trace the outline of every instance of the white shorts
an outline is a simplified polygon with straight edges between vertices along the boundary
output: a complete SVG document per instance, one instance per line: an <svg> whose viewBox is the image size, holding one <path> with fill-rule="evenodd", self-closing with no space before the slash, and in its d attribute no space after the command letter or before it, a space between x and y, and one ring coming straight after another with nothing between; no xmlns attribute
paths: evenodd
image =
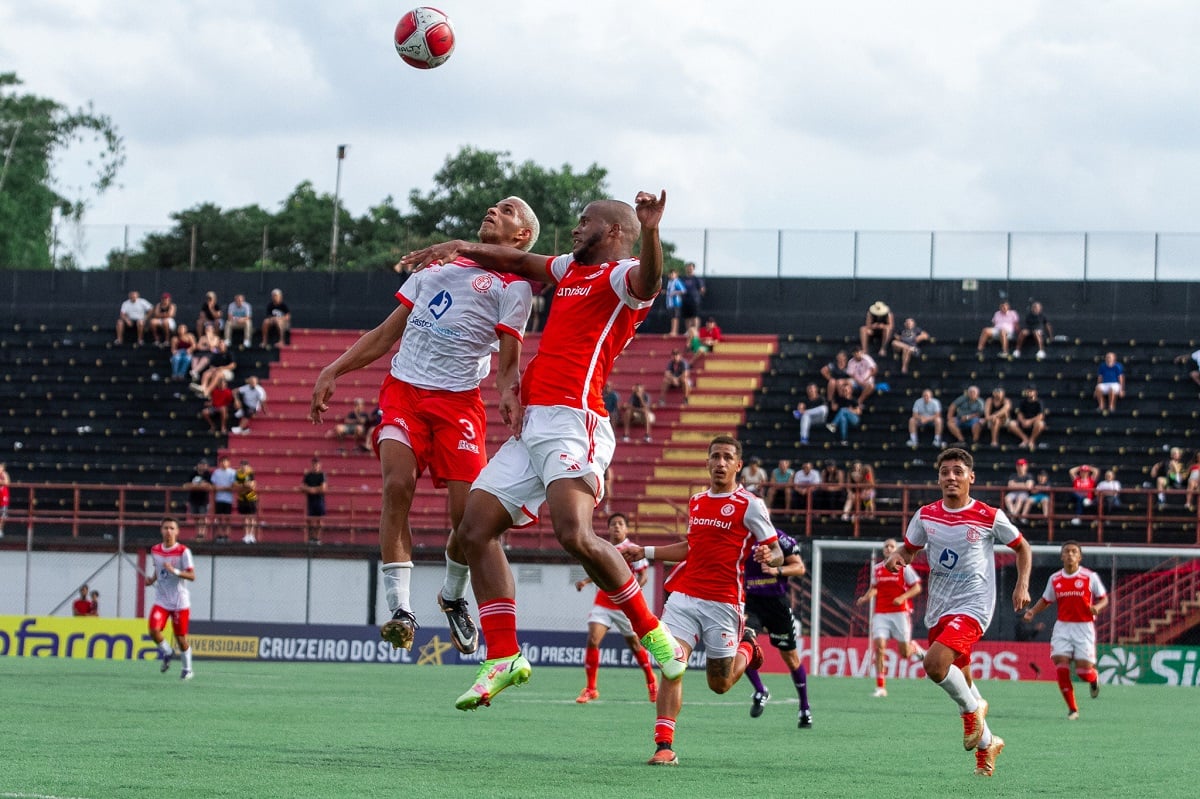
<svg viewBox="0 0 1200 799"><path fill-rule="evenodd" d="M598 505L603 498L605 473L612 460L615 449L615 436L606 419L590 411L559 406L528 406L525 411L521 436L507 440L480 473L472 486L496 497L511 515L514 526L523 527L538 520L537 514L546 497L546 486L558 479L581 478L586 481Z"/></svg>
<svg viewBox="0 0 1200 799"><path fill-rule="evenodd" d="M872 618L871 635L872 639L889 638L906 643L911 642L911 613L901 612L875 613Z"/></svg>
<svg viewBox="0 0 1200 799"><path fill-rule="evenodd" d="M1098 383L1098 389L1101 394L1116 394L1120 392L1121 388L1121 383Z"/></svg>
<svg viewBox="0 0 1200 799"><path fill-rule="evenodd" d="M621 611L594 604L588 616L588 624L596 623L618 632L626 638L634 637L633 628L627 616Z"/></svg>
<svg viewBox="0 0 1200 799"><path fill-rule="evenodd" d="M666 603L661 618L678 640L686 642L694 650L699 642L703 641L709 662L715 659L733 658L740 641L742 625L742 608L737 605L700 599L678 593L672 593Z"/></svg>
<svg viewBox="0 0 1200 799"><path fill-rule="evenodd" d="M1051 637L1051 656L1064 656L1079 661L1084 661L1095 664L1096 660L1095 627L1093 622L1072 622L1056 621Z"/></svg>

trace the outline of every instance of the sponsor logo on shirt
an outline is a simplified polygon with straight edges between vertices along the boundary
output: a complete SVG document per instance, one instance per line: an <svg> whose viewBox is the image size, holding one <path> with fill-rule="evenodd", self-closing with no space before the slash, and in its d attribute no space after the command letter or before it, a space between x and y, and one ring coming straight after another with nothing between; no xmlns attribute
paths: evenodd
<svg viewBox="0 0 1200 799"><path fill-rule="evenodd" d="M700 527L713 527L724 530L729 530L732 526L732 522L728 520L714 519L710 519L701 517L692 519L689 526Z"/></svg>
<svg viewBox="0 0 1200 799"><path fill-rule="evenodd" d="M954 569L959 559L959 555L951 549L944 549L939 557L938 562L940 566L948 570Z"/></svg>
<svg viewBox="0 0 1200 799"><path fill-rule="evenodd" d="M591 286L579 286L577 287L561 287L556 291L555 296L560 297L571 297L569 296L581 297L589 295L591 291Z"/></svg>
<svg viewBox="0 0 1200 799"><path fill-rule="evenodd" d="M428 306L429 311L433 315L435 319L440 319L450 308L453 304L453 299L448 291L442 290L432 299Z"/></svg>

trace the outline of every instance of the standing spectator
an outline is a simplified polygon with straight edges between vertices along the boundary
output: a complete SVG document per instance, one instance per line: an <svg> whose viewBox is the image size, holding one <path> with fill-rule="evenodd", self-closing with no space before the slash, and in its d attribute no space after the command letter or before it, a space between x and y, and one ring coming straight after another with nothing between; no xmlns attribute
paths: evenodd
<svg viewBox="0 0 1200 799"><path fill-rule="evenodd" d="M1070 664L1074 659L1076 676L1089 684L1090 695L1094 700L1100 693L1099 676L1096 670L1095 619L1109 604L1108 592L1097 573L1082 566L1082 549L1076 542L1068 541L1061 546L1062 569L1051 575L1042 596L1022 617L1029 623L1038 613L1056 602L1058 606L1057 619L1051 637L1051 657L1056 669L1059 688L1068 707L1068 720L1078 719L1078 712L1071 675Z"/></svg>
<svg viewBox="0 0 1200 799"><path fill-rule="evenodd" d="M690 364L685 360L681 351L673 349L671 357L664 371L662 386L659 403L660 406L665 405L665 397L670 390L679 389L683 395L682 404L687 405L691 389Z"/></svg>
<svg viewBox="0 0 1200 799"><path fill-rule="evenodd" d="M1120 496L1123 487L1116 477L1116 470L1109 469L1104 472L1103 479L1096 486L1096 495L1105 514L1110 514L1122 507Z"/></svg>
<svg viewBox="0 0 1200 799"><path fill-rule="evenodd" d="M673 269L668 272L665 285L665 305L671 317L669 336L679 335L683 318L683 300L686 293L686 287L679 275L677 270Z"/></svg>
<svg viewBox="0 0 1200 799"><path fill-rule="evenodd" d="M217 469L212 472L210 479L213 487L214 503L214 526L215 540L219 542L228 541L230 531L234 500L234 487L236 483L236 472L231 466L231 459L227 456L222 456L219 460Z"/></svg>
<svg viewBox="0 0 1200 799"><path fill-rule="evenodd" d="M696 274L696 265L689 261L685 266L685 273L682 279L685 290L682 305L682 315L686 325L694 323L699 326L703 299L706 293L705 279Z"/></svg>
<svg viewBox="0 0 1200 799"><path fill-rule="evenodd" d="M858 518L860 511L867 519L874 518L875 480L874 473L872 467L860 461L854 461L846 474L847 497L843 508L842 521L851 521Z"/></svg>
<svg viewBox="0 0 1200 799"><path fill-rule="evenodd" d="M237 389L234 395L236 407L235 415L239 422L229 431L234 434L242 435L250 432L250 420L256 415L264 410L267 399L266 391L260 384L257 376L251 375L246 378L245 383Z"/></svg>
<svg viewBox="0 0 1200 799"><path fill-rule="evenodd" d="M1026 500L1020 512L1020 518L1028 520L1035 510L1040 511L1043 517L1048 519L1053 507L1053 494L1050 482L1050 476L1048 471L1042 469L1036 476L1032 492Z"/></svg>
<svg viewBox="0 0 1200 799"><path fill-rule="evenodd" d="M1024 458L1018 458L1015 464L1015 472L1008 477L1007 490L1004 495L1004 501L1005 509L1010 518L1024 520L1026 515L1024 509L1036 482L1028 467L1028 461Z"/></svg>
<svg viewBox="0 0 1200 799"><path fill-rule="evenodd" d="M96 603L92 601L89 592L89 586L85 584L79 588L79 598L74 601L72 605L73 615L77 617L86 616L98 616L98 607Z"/></svg>
<svg viewBox="0 0 1200 799"><path fill-rule="evenodd" d="M235 484L238 514L243 517L243 543L252 544L257 542L257 533L259 528L258 511L258 502L259 498L255 473L248 460L242 459L239 469L235 473Z"/></svg>
<svg viewBox="0 0 1200 799"><path fill-rule="evenodd" d="M791 510L791 487L795 471L791 466L790 460L781 458L770 474L769 485L766 496L766 503L769 510L774 510L779 498L783 498L783 508L786 512Z"/></svg>
<svg viewBox="0 0 1200 799"><path fill-rule="evenodd" d="M1192 381L1200 386L1200 349L1197 350L1188 355L1181 355L1175 358L1174 362L1182 367Z"/></svg>
<svg viewBox="0 0 1200 799"><path fill-rule="evenodd" d="M1053 338L1052 327L1044 314L1042 303L1033 300L1024 319L1024 323L1017 340L1014 352L1014 357L1019 358L1021 348L1027 340L1033 339L1037 346L1036 359L1041 362L1046 356L1045 350L1047 343Z"/></svg>
<svg viewBox="0 0 1200 799"><path fill-rule="evenodd" d="M939 399L934 398L932 389L926 388L918 399L914 401L911 416L908 423L909 445L910 449L916 449L919 444L919 431L932 429L933 435L933 447L940 449L944 447L943 432L942 406Z"/></svg>
<svg viewBox="0 0 1200 799"><path fill-rule="evenodd" d="M187 504L187 520L194 524L196 529L195 541L203 542L206 538L213 489L212 478L213 470L206 460L201 459L198 463L191 478L184 487L188 489Z"/></svg>
<svg viewBox="0 0 1200 799"><path fill-rule="evenodd" d="M4 526L10 505L10 478L5 463L0 462L0 538L3 538L4 532Z"/></svg>
<svg viewBox="0 0 1200 799"><path fill-rule="evenodd" d="M207 325L211 325L213 330L219 334L223 331L225 322L224 313L220 307L216 293L209 290L202 301L196 323L196 331L203 331Z"/></svg>
<svg viewBox="0 0 1200 799"><path fill-rule="evenodd" d="M268 350L272 348L270 342L270 334L273 329L278 335L279 346L285 345L288 341L291 320L290 311L284 300L282 291L277 288L271 291L265 310L260 332L262 348Z"/></svg>
<svg viewBox="0 0 1200 799"><path fill-rule="evenodd" d="M531 333L537 333L541 329L543 320L548 314L555 287L554 283L546 283L531 281L531 311L527 326L527 330Z"/></svg>
<svg viewBox="0 0 1200 799"><path fill-rule="evenodd" d="M307 538L309 544L320 544L323 525L323 519L326 515L326 478L319 457L314 455L304 473L302 479L301 491L305 494L306 504L305 518Z"/></svg>
<svg viewBox="0 0 1200 799"><path fill-rule="evenodd" d="M1015 418L1008 422L1007 429L1021 439L1021 445L1026 447L1031 451L1035 451L1037 444L1037 440L1044 431L1046 427L1045 417L1046 411L1038 396L1037 388L1031 386L1024 391L1022 399L1018 406Z"/></svg>
<svg viewBox="0 0 1200 799"><path fill-rule="evenodd" d="M1029 579L1032 561L1031 547L1004 512L972 498L969 491L975 480L972 455L960 448L944 449L935 463L943 499L920 508L906 530L903 545L884 562L893 573L910 564L917 552L927 548L930 554L929 595L925 620L930 642L923 664L928 679L942 689L957 705L963 721L963 748L976 754L975 775L993 777L996 759L1006 744L999 736L993 735L986 722L988 707L971 675L972 648L982 637L994 614L997 593L994 548L997 541L1015 550L1017 573L1011 606L1019 613L1029 602Z"/></svg>
<svg viewBox="0 0 1200 799"><path fill-rule="evenodd" d="M633 386L629 400L622 409L623 437L624 442L630 441L630 428L632 424L637 424L643 427L645 443L653 442L652 428L656 418L651 406L652 402L643 384L638 383Z"/></svg>
<svg viewBox="0 0 1200 799"><path fill-rule="evenodd" d="M1168 458L1155 464L1151 468L1150 475L1158 492L1157 497L1158 509L1162 510L1165 506L1167 501L1166 490L1180 490L1186 488L1188 472L1183 461L1183 450L1178 447L1170 447L1168 454Z"/></svg>
<svg viewBox="0 0 1200 799"><path fill-rule="evenodd" d="M901 353L901 374L907 374L910 361L912 357L919 354L920 345L930 340L929 334L917 325L915 318L909 317L904 320L903 326L895 333L891 348Z"/></svg>
<svg viewBox="0 0 1200 799"><path fill-rule="evenodd" d="M1069 474L1072 479L1072 485L1074 504L1074 516L1070 523L1077 526L1082 523L1081 517L1087 509L1092 507L1094 503L1096 486L1095 471L1090 465L1084 464L1070 468Z"/></svg>
<svg viewBox="0 0 1200 799"><path fill-rule="evenodd" d="M978 442L984 425L983 420L985 409L985 403L980 397L978 386L973 385L968 387L966 391L952 402L947 412L946 425L952 437L960 444L965 444L964 427L971 433L973 446Z"/></svg>
<svg viewBox="0 0 1200 799"><path fill-rule="evenodd" d="M1097 381L1094 394L1098 404L1098 410L1102 413L1115 411L1116 399L1125 397L1125 377L1123 365L1117 361L1116 353L1111 351L1106 353L1097 370Z"/></svg>
<svg viewBox="0 0 1200 799"><path fill-rule="evenodd" d="M888 638L896 639L901 658L924 657L926 651L912 640L911 600L921 593L921 581L915 569L910 564L898 571L891 571L886 566L887 560L898 547L896 540L889 537L882 546L883 560L876 563L873 558L869 589L855 601L859 606L874 600L871 618L871 630L876 678L875 698L887 698L885 656Z"/></svg>
<svg viewBox="0 0 1200 799"><path fill-rule="evenodd" d="M224 332L224 339L226 346L232 346L232 335L235 329L240 329L242 333L241 347L248 347L252 345L253 322L252 306L246 302L244 295L237 294L226 310L226 322Z"/></svg>
<svg viewBox="0 0 1200 799"><path fill-rule="evenodd" d="M169 346L176 327L176 316L177 308L169 293L163 293L159 303L155 304L150 313L150 330L156 347L165 348Z"/></svg>
<svg viewBox="0 0 1200 799"><path fill-rule="evenodd" d="M706 320L704 325L700 328L699 335L700 341L703 346L707 348L707 352L714 351L716 344L722 340L722 332L714 317L710 316Z"/></svg>
<svg viewBox="0 0 1200 799"><path fill-rule="evenodd" d="M852 355L847 364L846 370L852 381L860 402L865 404L867 400L875 390L876 386L875 379L877 371L877 364L861 347L857 347L852 351Z"/></svg>
<svg viewBox="0 0 1200 799"><path fill-rule="evenodd" d="M145 321L153 307L150 302L141 297L137 291L130 291L127 299L120 305L119 316L116 325L116 344L123 344L126 330L131 327L136 333L135 345L140 346L144 340L144 329Z"/></svg>
<svg viewBox="0 0 1200 799"><path fill-rule="evenodd" d="M762 466L761 459L757 456L752 456L747 464L736 477L744 489L761 498L765 494L764 487L769 481L769 474Z"/></svg>
<svg viewBox="0 0 1200 799"><path fill-rule="evenodd" d="M999 448L999 432L1005 428L1012 417L1012 402L1006 395L1005 390L997 385L985 402L983 421L990 433L992 448Z"/></svg>
<svg viewBox="0 0 1200 799"><path fill-rule="evenodd" d="M190 596L185 581L195 581L194 559L190 549L178 541L179 526L175 519L167 517L162 520L160 528L163 541L150 549L155 571L144 578L145 586L155 586L155 598L148 620L149 633L158 647L162 673L166 672L174 655L171 645L165 641L164 634L167 618L171 620L174 638L180 649L182 658L181 680L192 680L192 652L187 638L190 614Z"/></svg>
<svg viewBox="0 0 1200 799"><path fill-rule="evenodd" d="M1007 301L1001 301L998 310L993 314L990 325L983 327L978 344L978 352L982 354L988 341L994 339L999 341L1001 348L1001 357L1009 357L1009 343L1014 341L1017 335L1019 320L1017 312L1013 310Z"/></svg>
<svg viewBox="0 0 1200 799"><path fill-rule="evenodd" d="M1200 496L1200 451L1196 451L1188 468L1187 483L1187 492L1185 496L1185 503L1187 511L1196 511L1197 501ZM2 517L3 507L0 507L0 527L2 527L3 515ZM0 477L3 477L3 464L0 464ZM0 484L0 493L4 490Z"/></svg>
<svg viewBox="0 0 1200 799"><path fill-rule="evenodd" d="M817 495L820 500L818 507L823 510L838 511L842 508L845 498L845 473L836 460L831 459L824 462L820 474L820 481Z"/></svg>
<svg viewBox="0 0 1200 799"><path fill-rule="evenodd" d="M864 324L860 328L860 344L863 351L868 351L872 339L878 337L879 341L878 356L885 356L895 328L894 315L888 305L881 300L877 300L868 308Z"/></svg>
<svg viewBox="0 0 1200 799"><path fill-rule="evenodd" d="M207 398L207 403L199 415L206 421L212 432L216 435L228 435L229 418L234 406L234 394L223 377L218 377Z"/></svg>
<svg viewBox="0 0 1200 799"><path fill-rule="evenodd" d="M814 468L814 464L810 461L805 461L793 475L792 488L796 496L793 500L806 510L817 506L813 492L816 487L821 484L821 473Z"/></svg>
<svg viewBox="0 0 1200 799"><path fill-rule="evenodd" d="M826 391L826 398L831 403L838 396L843 385L854 386L848 370L849 357L845 351L840 351L835 354L834 360L826 364L820 371L821 375L827 380Z"/></svg>
<svg viewBox="0 0 1200 799"><path fill-rule="evenodd" d="M92 616L100 616L99 607L99 601L100 595L98 591L92 590L90 593L90 601L92 608Z"/></svg>
<svg viewBox="0 0 1200 799"><path fill-rule="evenodd" d="M172 376L172 381L179 382L186 382L192 361L192 352L197 342L195 337L189 330L186 324L179 324L176 333L171 342L172 350L171 360Z"/></svg>
<svg viewBox="0 0 1200 799"><path fill-rule="evenodd" d="M621 402L619 393L612 387L610 383L606 383L603 390L603 400L607 414L609 424L615 435L617 421L620 417Z"/></svg>
<svg viewBox="0 0 1200 799"><path fill-rule="evenodd" d="M809 383L806 388L805 398L793 412L793 416L799 420L799 427L800 443L806 446L809 442L810 431L813 424L825 424L829 416L829 407L827 401L821 394L819 386L815 383Z"/></svg>
<svg viewBox="0 0 1200 799"><path fill-rule="evenodd" d="M848 446L848 435L850 428L859 428L864 410L861 399L854 396L852 389L849 385L843 384L839 395L830 406L833 415L831 421L825 425L827 429L838 436L842 446Z"/></svg>

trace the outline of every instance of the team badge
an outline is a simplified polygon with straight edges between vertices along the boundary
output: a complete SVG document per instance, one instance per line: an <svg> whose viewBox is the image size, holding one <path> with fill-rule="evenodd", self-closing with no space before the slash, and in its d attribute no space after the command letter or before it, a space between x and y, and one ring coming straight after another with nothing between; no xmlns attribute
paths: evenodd
<svg viewBox="0 0 1200 799"><path fill-rule="evenodd" d="M484 274L474 278L472 285L475 291L479 293L485 293L489 291L493 284L493 279L491 275Z"/></svg>
<svg viewBox="0 0 1200 799"><path fill-rule="evenodd" d="M723 516L729 516L733 514L736 510L735 506L731 503L726 503L720 510L720 514Z"/></svg>

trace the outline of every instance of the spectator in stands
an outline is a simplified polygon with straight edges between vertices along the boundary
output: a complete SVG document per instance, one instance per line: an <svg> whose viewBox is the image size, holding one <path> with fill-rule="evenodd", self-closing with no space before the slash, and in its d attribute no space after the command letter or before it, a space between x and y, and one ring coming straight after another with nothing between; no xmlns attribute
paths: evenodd
<svg viewBox="0 0 1200 799"><path fill-rule="evenodd" d="M1070 468L1069 473L1072 480L1072 488L1074 503L1074 516L1071 521L1072 525L1078 526L1082 523L1081 518L1085 511L1094 505L1096 488L1095 469L1087 463Z"/></svg>
<svg viewBox="0 0 1200 799"><path fill-rule="evenodd" d="M698 327L699 323L703 298L706 293L706 287L703 278L696 274L696 265L689 261L685 266L685 273L682 279L685 289L682 307L682 314L685 324L690 324L694 321Z"/></svg>
<svg viewBox="0 0 1200 799"><path fill-rule="evenodd" d="M1004 507L1011 519L1022 519L1022 513L1033 489L1035 484L1035 480L1028 467L1028 461L1024 458L1016 459L1015 472L1008 477L1007 490L1004 495Z"/></svg>
<svg viewBox="0 0 1200 799"><path fill-rule="evenodd" d="M701 338L700 328L694 324L689 324L686 329L685 336L687 344L687 348L692 357L692 364L698 364L701 357L711 351L711 348L705 345Z"/></svg>
<svg viewBox="0 0 1200 799"><path fill-rule="evenodd" d="M1017 312L1013 310L1007 301L1001 301L997 311L993 314L990 324L984 327L981 333L977 349L982 354L988 341L995 339L999 341L1001 348L1001 357L1009 357L1009 343L1015 341L1020 320Z"/></svg>
<svg viewBox="0 0 1200 799"><path fill-rule="evenodd" d="M1117 361L1116 353L1111 351L1106 353L1097 370L1097 381L1094 393L1100 413L1114 412L1117 398L1125 396L1125 377L1123 365Z"/></svg>
<svg viewBox="0 0 1200 799"><path fill-rule="evenodd" d="M606 383L603 390L603 400L607 414L609 424L612 428L615 436L617 421L620 417L620 409L621 405L619 393L612 387L610 383Z"/></svg>
<svg viewBox="0 0 1200 799"><path fill-rule="evenodd" d="M946 426L954 440L960 444L965 444L964 428L970 432L973 445L978 442L984 426L983 419L985 411L985 403L980 397L980 392L977 386L972 385L960 396L953 401L947 411L946 420Z"/></svg>
<svg viewBox="0 0 1200 799"><path fill-rule="evenodd" d="M651 400L643 384L637 383L632 388L629 399L622 408L623 442L629 442L631 425L640 425L643 429L644 442L649 443L653 441L652 428L656 420L655 414L653 413Z"/></svg>
<svg viewBox="0 0 1200 799"><path fill-rule="evenodd" d="M120 306L118 319L116 323L116 344L123 344L125 335L127 329L134 329L136 336L135 345L140 346L144 340L144 330L145 322L153 307L150 302L141 297L137 291L130 291L127 298Z"/></svg>
<svg viewBox="0 0 1200 799"><path fill-rule="evenodd" d="M701 344L706 347L708 352L714 351L716 346L722 339L722 333L721 329L716 322L714 317L710 316L706 319L705 324L700 329L699 336Z"/></svg>
<svg viewBox="0 0 1200 799"><path fill-rule="evenodd" d="M99 603L100 595L98 591L93 589L90 593L90 600L93 610L92 616L100 616Z"/></svg>
<svg viewBox="0 0 1200 799"><path fill-rule="evenodd" d="M260 384L257 376L251 375L246 378L246 382L236 390L234 395L236 408L235 416L239 421L231 430L232 434L243 435L250 432L250 420L256 415L264 410L267 397L266 391Z"/></svg>
<svg viewBox="0 0 1200 799"><path fill-rule="evenodd" d="M259 497L255 472L248 460L242 459L239 469L235 473L235 486L238 514L243 517L243 543L253 544L257 542L257 536L259 528L258 511Z"/></svg>
<svg viewBox="0 0 1200 799"><path fill-rule="evenodd" d="M876 496L874 472L870 466L860 461L854 461L846 474L847 496L843 508L842 521L850 521L857 518L860 512L868 519L874 517L874 501Z"/></svg>
<svg viewBox="0 0 1200 799"><path fill-rule="evenodd" d="M165 348L169 346L176 327L176 316L177 308L169 293L162 293L160 302L152 307L149 317L150 331L156 347Z"/></svg>
<svg viewBox="0 0 1200 799"><path fill-rule="evenodd" d="M0 538L3 538L4 532L4 525L7 517L11 499L10 494L10 489L11 481L4 462L0 462Z"/></svg>
<svg viewBox="0 0 1200 799"><path fill-rule="evenodd" d="M832 459L824 462L820 474L820 479L817 497L820 503L815 503L820 509L835 511L842 507L845 499L845 472L840 467L837 461Z"/></svg>
<svg viewBox="0 0 1200 799"><path fill-rule="evenodd" d="M813 462L805 461L794 474L792 481L792 489L795 495L793 500L799 507L807 509L810 505L810 496L814 509L817 505L816 498L813 492L821 483L821 473L814 468Z"/></svg>
<svg viewBox="0 0 1200 799"><path fill-rule="evenodd" d="M1008 424L1012 417L1012 404L1005 391L1002 387L996 386L992 391L985 404L983 423L989 430L991 439L990 444L992 448L999 448L999 434Z"/></svg>
<svg viewBox="0 0 1200 799"><path fill-rule="evenodd" d="M1039 362L1046 358L1045 348L1053 336L1053 330L1043 311L1043 305L1037 301L1032 301L1026 314L1014 351L1014 357L1019 358L1021 348L1027 340L1033 339L1037 347L1036 358Z"/></svg>
<svg viewBox="0 0 1200 799"><path fill-rule="evenodd" d="M812 424L825 424L829 416L829 406L827 401L821 394L819 386L815 383L809 383L806 387L806 394L804 400L798 404L793 413L794 418L799 419L799 432L801 445L808 445L810 432Z"/></svg>
<svg viewBox="0 0 1200 799"><path fill-rule="evenodd" d="M290 310L284 301L282 291L277 288L271 291L269 299L266 305L260 333L261 337L261 348L271 350L270 337L272 331L277 332L279 345L283 346L287 343L290 327Z"/></svg>
<svg viewBox="0 0 1200 799"><path fill-rule="evenodd" d="M766 486L770 479L770 475L762 466L761 458L757 456L752 456L739 475L738 482L748 491L759 497L764 497Z"/></svg>
<svg viewBox="0 0 1200 799"><path fill-rule="evenodd" d="M1197 499L1200 499L1200 450L1194 454L1191 464L1189 465L1187 479L1187 492L1185 496L1185 504L1188 511L1195 511L1197 506ZM0 474L3 474L3 464L0 464ZM0 526L2 526L2 516L0 516ZM1 513L4 508L0 508Z"/></svg>
<svg viewBox="0 0 1200 799"><path fill-rule="evenodd" d="M771 473L765 501L769 510L774 510L778 500L782 499L782 504L785 511L791 511L791 487L795 471L791 466L790 459L780 459Z"/></svg>
<svg viewBox="0 0 1200 799"><path fill-rule="evenodd" d="M1158 462L1151 467L1150 475L1158 492L1157 497L1158 506L1160 510L1166 505L1167 501L1166 491L1184 489L1186 485L1188 472L1183 461L1183 450L1178 447L1171 447L1166 460Z"/></svg>
<svg viewBox="0 0 1200 799"><path fill-rule="evenodd" d="M852 386L852 380L847 370L849 358L845 351L838 351L834 359L821 369L821 374L826 380L826 398L830 403L837 397L843 384Z"/></svg>
<svg viewBox="0 0 1200 799"><path fill-rule="evenodd" d="M193 383L190 388L200 396L209 397L218 380L228 383L232 382L237 365L229 351L228 342L218 340L213 343L214 349L208 360L207 367L200 376L199 384Z"/></svg>
<svg viewBox="0 0 1200 799"><path fill-rule="evenodd" d="M867 400L876 389L875 379L877 370L877 363L860 347L854 347L852 355L846 366L846 370L852 380L855 391L860 402L865 404Z"/></svg>
<svg viewBox="0 0 1200 799"><path fill-rule="evenodd" d="M227 541L230 533L230 522L233 510L234 496L234 487L236 483L236 472L231 466L231 459L226 455L219 459L218 468L213 471L210 478L213 486L215 519L214 524L216 541L221 542Z"/></svg>
<svg viewBox="0 0 1200 799"><path fill-rule="evenodd" d="M1030 386L1024 392L1016 411L1015 418L1008 422L1007 429L1021 439L1021 446L1027 447L1031 452L1037 448L1037 441L1046 428L1045 418L1046 414L1045 408L1038 396L1036 387Z"/></svg>
<svg viewBox="0 0 1200 799"><path fill-rule="evenodd" d="M892 348L901 354L901 374L907 374L910 361L914 355L918 355L920 345L931 340L929 334L917 325L914 318L909 317L904 320L902 327L896 332L892 341Z"/></svg>
<svg viewBox="0 0 1200 799"><path fill-rule="evenodd" d="M660 407L664 405L666 396L672 389L678 389L683 395L682 404L687 405L692 387L690 372L691 366L684 358L681 350L673 350L669 363L665 366L659 403Z"/></svg>
<svg viewBox="0 0 1200 799"><path fill-rule="evenodd" d="M186 324L179 324L176 333L171 342L172 350L171 360L172 374L172 380L178 382L187 382L189 371L192 362L192 353L197 343L196 337L190 332Z"/></svg>
<svg viewBox="0 0 1200 799"><path fill-rule="evenodd" d="M252 345L253 322L252 306L246 301L243 294L237 294L226 310L226 321L224 331L224 341L227 346L232 346L232 335L234 331L240 329L242 333L241 347L248 347Z"/></svg>
<svg viewBox="0 0 1200 799"><path fill-rule="evenodd" d="M1105 514L1111 514L1122 507L1120 496L1122 485L1116 477L1116 469L1107 469L1103 475L1104 479L1096 484L1096 495Z"/></svg>
<svg viewBox="0 0 1200 799"><path fill-rule="evenodd" d="M195 524L196 530L195 540L203 542L206 538L209 514L213 488L212 479L213 470L206 460L201 459L198 463L190 480L183 486L188 490L187 501L187 520Z"/></svg>
<svg viewBox="0 0 1200 799"><path fill-rule="evenodd" d="M224 313L219 306L216 292L207 291L202 302L196 324L196 331L203 331L208 324L219 334L224 328Z"/></svg>
<svg viewBox="0 0 1200 799"><path fill-rule="evenodd" d="M234 393L228 386L224 376L218 376L207 396L207 403L199 414L208 424L212 432L216 435L227 435L229 418L234 408Z"/></svg>
<svg viewBox="0 0 1200 799"><path fill-rule="evenodd" d="M1200 385L1200 348L1189 355L1181 355L1175 358L1175 362L1183 367L1192 381Z"/></svg>
<svg viewBox="0 0 1200 799"><path fill-rule="evenodd" d="M551 300L555 287L555 283L539 283L533 282L531 286L531 313L526 327L530 333L538 333L541 329L543 319L547 317Z"/></svg>
<svg viewBox="0 0 1200 799"><path fill-rule="evenodd" d="M372 426L371 414L367 410L364 398L355 398L351 409L340 423L336 424L327 434L326 438L336 438L340 440L351 438L355 441L356 450L363 452L371 451L367 445L367 434Z"/></svg>
<svg viewBox="0 0 1200 799"><path fill-rule="evenodd" d="M861 399L854 396L851 386L843 384L838 397L831 403L830 408L833 415L831 421L825 425L829 431L838 435L842 446L847 446L849 430L860 426L864 410Z"/></svg>
<svg viewBox="0 0 1200 799"><path fill-rule="evenodd" d="M1053 503L1052 499L1053 495L1050 482L1049 472L1041 469L1036 476L1032 492L1022 508L1020 514L1021 519L1026 520L1031 516L1034 510L1039 510L1044 517L1049 518Z"/></svg>
<svg viewBox="0 0 1200 799"><path fill-rule="evenodd" d="M192 383L199 385L201 376L209 365L213 354L219 347L222 341L215 328L213 323L206 323L204 327L197 332L196 343L191 352L191 364L189 368Z"/></svg>
<svg viewBox="0 0 1200 799"><path fill-rule="evenodd" d="M72 605L73 615L77 617L86 616L98 616L98 605L92 601L88 584L83 584L79 590L79 598L74 601Z"/></svg>
<svg viewBox="0 0 1200 799"><path fill-rule="evenodd" d="M311 460L303 475L300 490L305 494L306 502L305 518L307 539L309 544L320 544L324 518L327 512L326 503L326 479L319 457L314 455Z"/></svg>
<svg viewBox="0 0 1200 799"><path fill-rule="evenodd" d="M888 305L881 300L877 300L868 308L864 324L860 328L860 348L865 352L869 350L871 341L875 338L879 339L878 356L885 356L895 328L894 315Z"/></svg>
<svg viewBox="0 0 1200 799"><path fill-rule="evenodd" d="M919 444L919 433L924 430L933 430L933 447L940 449L944 447L943 432L942 406L939 400L934 397L931 389L926 388L912 406L912 414L908 422L909 444L910 449L916 449Z"/></svg>
<svg viewBox="0 0 1200 799"><path fill-rule="evenodd" d="M669 335L675 336L680 334L683 320L683 298L687 290L676 269L670 269L667 274L664 287L665 299L665 306L671 318Z"/></svg>

